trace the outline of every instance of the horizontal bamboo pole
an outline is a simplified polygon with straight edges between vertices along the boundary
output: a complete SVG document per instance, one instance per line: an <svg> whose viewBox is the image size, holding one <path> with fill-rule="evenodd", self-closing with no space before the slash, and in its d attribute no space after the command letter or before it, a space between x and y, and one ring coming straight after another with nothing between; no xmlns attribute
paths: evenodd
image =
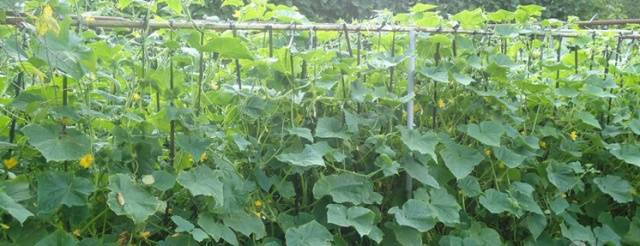
<svg viewBox="0 0 640 246"><path fill-rule="evenodd" d="M613 25L617 25L636 24L640 24L640 19L608 19L604 20L600 20L584 21L580 21L576 23L582 26L592 26Z"/></svg>
<svg viewBox="0 0 640 246"><path fill-rule="evenodd" d="M473 35L494 35L495 32L488 30L468 30L448 28L429 28L410 26L391 25L377 26L366 24L346 24L324 23L302 24L265 23L257 22L225 22L201 20L185 21L186 20L174 21L164 21L150 20L146 26L144 20L131 20L119 17L99 16L93 16L80 19L72 18L73 24L80 24L92 28L143 28L147 27L152 30L159 29L194 29L223 31L228 30L284 30L307 31L311 30L318 31L339 31L366 32L408 32L412 30L425 33L453 33ZM550 35L556 37L575 37L606 32L616 32L624 39L633 39L640 38L639 34L626 30L585 30L581 32L570 29L557 29L559 30L522 32L518 35L527 36L541 36ZM4 21L5 24L10 24L20 26L29 21L22 17L7 17Z"/></svg>

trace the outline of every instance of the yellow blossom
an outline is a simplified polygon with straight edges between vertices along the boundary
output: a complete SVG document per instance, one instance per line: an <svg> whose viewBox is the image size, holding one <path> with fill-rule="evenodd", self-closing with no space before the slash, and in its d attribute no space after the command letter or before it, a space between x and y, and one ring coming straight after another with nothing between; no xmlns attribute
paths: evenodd
<svg viewBox="0 0 640 246"><path fill-rule="evenodd" d="M56 19L53 15L53 8L49 5L45 5L42 11L41 17L40 15L36 20L36 32L38 36L43 36L49 31L51 31L57 35L59 33L60 29Z"/></svg>
<svg viewBox="0 0 640 246"><path fill-rule="evenodd" d="M15 168L18 164L18 160L14 157L9 158L11 159L7 159L3 161L4 163L5 168L8 170Z"/></svg>
<svg viewBox="0 0 640 246"><path fill-rule="evenodd" d="M484 153L487 157L491 157L492 152L491 149L486 149L485 148Z"/></svg>
<svg viewBox="0 0 640 246"><path fill-rule="evenodd" d="M570 138L574 141L576 140L578 136L576 131L572 131L570 134Z"/></svg>
<svg viewBox="0 0 640 246"><path fill-rule="evenodd" d="M200 161L203 162L209 159L208 158L208 157L206 153L202 153L200 157Z"/></svg>
<svg viewBox="0 0 640 246"><path fill-rule="evenodd" d="M539 145L542 149L546 149L547 147L547 143L541 140L539 143Z"/></svg>
<svg viewBox="0 0 640 246"><path fill-rule="evenodd" d="M95 17L93 16L87 16L85 17L85 21L87 24L91 24L95 22Z"/></svg>
<svg viewBox="0 0 640 246"><path fill-rule="evenodd" d="M89 153L89 154L84 155L80 160L79 162L80 166L86 169L86 168L90 168L93 165L94 161L95 160L93 155Z"/></svg>
<svg viewBox="0 0 640 246"><path fill-rule="evenodd" d="M438 108L443 109L445 108L446 104L444 100L443 99L439 99L437 102L437 104Z"/></svg>
<svg viewBox="0 0 640 246"><path fill-rule="evenodd" d="M10 228L10 226L6 224L2 223L0 223L0 227L5 230L11 229Z"/></svg>
<svg viewBox="0 0 640 246"><path fill-rule="evenodd" d="M151 232L147 231L143 231L139 233L140 238L141 238L145 240L146 240L151 236Z"/></svg>
<svg viewBox="0 0 640 246"><path fill-rule="evenodd" d="M262 218L263 214L259 211L253 211L253 214L257 216L258 218Z"/></svg>
<svg viewBox="0 0 640 246"><path fill-rule="evenodd" d="M259 199L254 201L254 206L258 208L262 207L263 205L263 201Z"/></svg>
<svg viewBox="0 0 640 246"><path fill-rule="evenodd" d="M134 93L132 97L133 101L138 101L142 98L141 97L138 93Z"/></svg>
<svg viewBox="0 0 640 246"><path fill-rule="evenodd" d="M217 83L213 82L212 82L211 86L213 90L218 90L219 89L219 85Z"/></svg>
<svg viewBox="0 0 640 246"><path fill-rule="evenodd" d="M73 235L77 236L75 237L79 237L81 236L81 232L80 229L76 229L74 230L73 231Z"/></svg>

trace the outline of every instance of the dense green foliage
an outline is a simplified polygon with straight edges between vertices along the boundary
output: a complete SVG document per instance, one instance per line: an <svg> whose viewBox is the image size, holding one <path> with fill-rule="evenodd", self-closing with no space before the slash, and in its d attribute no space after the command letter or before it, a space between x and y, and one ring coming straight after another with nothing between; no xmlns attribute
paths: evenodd
<svg viewBox="0 0 640 246"><path fill-rule="evenodd" d="M444 13L457 13L467 9L482 8L487 11L495 11L500 9L511 10L516 9L518 5L534 4L545 6L546 10L543 14L543 18L555 18L565 20L572 15L584 20L588 20L594 17L598 19L617 18L640 18L640 6L636 0L432 0L410 1L386 0L275 0L274 3L298 7L301 13L313 20L322 21L334 21L340 19L347 20L369 18L375 15L376 10L387 9L395 13L407 12L416 2L433 4L438 5L438 10ZM222 17L228 16L228 10L218 8L219 3L212 2L202 13L216 13L215 15Z"/></svg>
<svg viewBox="0 0 640 246"><path fill-rule="evenodd" d="M607 31L594 36L569 23L540 19L544 8L534 5L519 6L512 11L466 10L452 16L440 16L433 5L417 4L401 15L384 12L362 23L375 27L384 22L429 27L460 25L461 29L484 30L488 22L500 23L492 36L419 33L416 53L409 52L407 33L300 31L249 31L93 29L71 23L74 17L89 23L97 21L94 14L155 19L190 19L190 11L204 8L202 4L170 0L153 3L131 0L57 3L32 0L12 10L25 13L28 24L21 28L11 25L0 25L0 105L0 155L3 160L0 187L0 245L419 245L640 245L640 97L640 61L637 43ZM226 0L223 5L240 21L309 22L296 8L260 1ZM579 37L559 39L548 35L528 36L528 32L569 26ZM416 94L407 95L408 59L415 54L417 61ZM415 129L407 128L406 103L415 99Z"/></svg>

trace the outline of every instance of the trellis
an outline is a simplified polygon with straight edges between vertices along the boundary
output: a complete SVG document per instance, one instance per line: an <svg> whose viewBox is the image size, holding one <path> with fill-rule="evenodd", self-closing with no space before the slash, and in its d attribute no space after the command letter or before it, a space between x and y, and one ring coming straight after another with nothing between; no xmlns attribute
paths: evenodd
<svg viewBox="0 0 640 246"><path fill-rule="evenodd" d="M71 19L73 25L95 28L120 28L141 29L149 32L160 29L195 29L199 31L207 30L224 31L233 31L235 36L237 30L244 30L263 31L268 32L271 41L273 30L288 31L335 31L344 32L350 54L352 56L348 32L356 32L360 41L360 32L399 32L408 33L409 37L407 79L408 83L407 96L411 97L406 106L407 114L407 127L411 129L414 125L414 104L413 95L415 90L416 38L416 33L482 35L488 36L497 35L493 29L497 25L489 25L489 29L481 30L465 30L457 27L451 28L429 28L413 26L391 25L319 23L305 24L293 23L289 24L277 23L247 22L227 22L203 20L172 20L168 21L148 20L132 20L118 17L100 16L84 16L80 18L75 16ZM524 30L516 35L532 37L551 37L558 38L559 44L556 60L560 61L561 45L563 38L575 38L589 35L593 37L606 33L615 33L618 37L615 62L617 65L622 40L629 39L634 40L640 38L640 33L631 30L615 29L608 30L600 29L575 30L571 29L538 29L536 30ZM635 24L640 24L640 19L629 19L627 20L607 20L581 21L574 23L581 26L601 26ZM28 22L26 18L18 16L4 18L4 23L23 27ZM173 143L175 136L175 122L171 121L171 148L169 157L172 162L175 157L175 147ZM406 177L406 192L410 196L412 188L412 178ZM238 86L241 90L240 72L237 58L235 61ZM66 94L67 90L65 76L63 88L63 104L67 104ZM273 56L273 45L269 41L269 57ZM200 64L200 80L202 80L202 64ZM577 62L577 49L574 49L575 57ZM173 87L173 75L171 75L171 87ZM608 66L603 73L608 74ZM197 109L199 113L199 93ZM12 134L15 127L12 121ZM435 108L433 118L435 126ZM611 98L608 106L611 107ZM556 77L560 77L558 71ZM358 52L358 62L360 57Z"/></svg>

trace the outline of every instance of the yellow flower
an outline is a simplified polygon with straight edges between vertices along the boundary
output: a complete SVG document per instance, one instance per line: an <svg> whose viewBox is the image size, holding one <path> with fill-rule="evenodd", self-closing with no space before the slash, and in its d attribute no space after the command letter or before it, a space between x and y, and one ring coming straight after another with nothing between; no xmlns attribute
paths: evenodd
<svg viewBox="0 0 640 246"><path fill-rule="evenodd" d="M60 29L56 19L53 15L53 8L49 5L45 5L42 11L41 17L40 15L36 20L36 32L38 36L43 36L49 31L51 31L57 35L59 33Z"/></svg>
<svg viewBox="0 0 640 246"><path fill-rule="evenodd" d="M7 159L3 161L5 168L8 170L12 169L18 165L18 160L14 157L9 158L11 159Z"/></svg>
<svg viewBox="0 0 640 246"><path fill-rule="evenodd" d="M11 229L10 228L10 226L6 224L2 223L0 223L0 228L4 229L5 230Z"/></svg>
<svg viewBox="0 0 640 246"><path fill-rule="evenodd" d="M207 160L208 160L208 155L207 157L206 153L202 153L200 157L200 161L203 162Z"/></svg>
<svg viewBox="0 0 640 246"><path fill-rule="evenodd" d="M79 237L81 236L81 232L80 229L76 229L74 230L73 231L73 235L77 236L75 237Z"/></svg>
<svg viewBox="0 0 640 246"><path fill-rule="evenodd" d="M95 160L93 155L91 154L86 154L81 158L79 162L80 166L86 169L91 167L93 164Z"/></svg>
<svg viewBox="0 0 640 246"><path fill-rule="evenodd" d="M491 157L492 152L491 149L486 149L485 148L484 153L487 157Z"/></svg>
<svg viewBox="0 0 640 246"><path fill-rule="evenodd" d="M257 216L258 218L262 218L263 214L259 211L253 211L253 214Z"/></svg>
<svg viewBox="0 0 640 246"><path fill-rule="evenodd" d="M134 93L132 97L133 101L138 101L142 98L141 97L138 93Z"/></svg>
<svg viewBox="0 0 640 246"><path fill-rule="evenodd" d="M263 205L263 201L259 199L254 201L254 206L258 208L262 207Z"/></svg>
<svg viewBox="0 0 640 246"><path fill-rule="evenodd" d="M570 138L574 141L576 140L578 136L576 131L572 131L569 136L570 136Z"/></svg>
<svg viewBox="0 0 640 246"><path fill-rule="evenodd" d="M144 240L146 240L151 236L151 232L147 231L144 231L140 232L139 236Z"/></svg>
<svg viewBox="0 0 640 246"><path fill-rule="evenodd" d="M437 102L437 106L441 109L444 109L446 105L445 101L443 99L439 99Z"/></svg>
<svg viewBox="0 0 640 246"><path fill-rule="evenodd" d="M541 140L539 143L539 145L542 149L546 149L547 147L547 143Z"/></svg>
<svg viewBox="0 0 640 246"><path fill-rule="evenodd" d="M212 85L211 85L213 90L218 90L219 89L219 85L217 83L213 82L212 81Z"/></svg>
<svg viewBox="0 0 640 246"><path fill-rule="evenodd" d="M85 17L85 21L87 24L91 24L95 22L95 17L93 16L87 16Z"/></svg>

